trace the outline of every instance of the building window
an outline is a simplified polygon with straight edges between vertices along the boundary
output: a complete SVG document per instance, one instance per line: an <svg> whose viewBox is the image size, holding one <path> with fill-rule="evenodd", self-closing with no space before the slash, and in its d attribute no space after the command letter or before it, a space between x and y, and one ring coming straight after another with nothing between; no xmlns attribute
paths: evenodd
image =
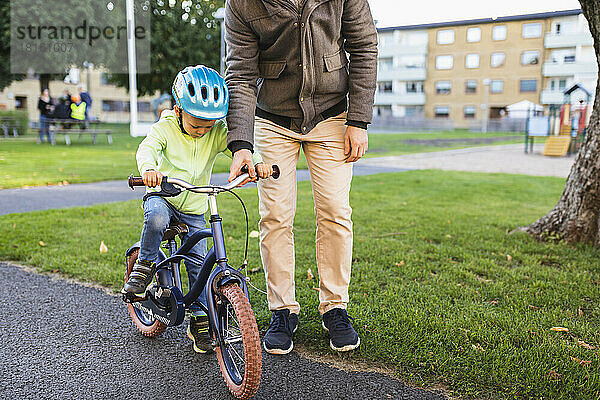
<svg viewBox="0 0 600 400"><path fill-rule="evenodd" d="M564 63L573 63L577 60L576 59L575 55L567 55L566 57L565 55L563 59Z"/></svg>
<svg viewBox="0 0 600 400"><path fill-rule="evenodd" d="M476 108L475 106L465 106L464 109L464 118L467 119L471 119L475 118Z"/></svg>
<svg viewBox="0 0 600 400"><path fill-rule="evenodd" d="M467 54L465 60L465 67L468 68L479 68L479 54Z"/></svg>
<svg viewBox="0 0 600 400"><path fill-rule="evenodd" d="M102 111L107 112L129 112L129 102L127 101L113 100L102 100Z"/></svg>
<svg viewBox="0 0 600 400"><path fill-rule="evenodd" d="M561 91L565 90L566 86L566 81L565 79L561 79L560 81L559 79L558 89Z"/></svg>
<svg viewBox="0 0 600 400"><path fill-rule="evenodd" d="M378 62L379 64L380 69L383 71L387 71L392 69L393 67L393 59L392 57L388 57L386 58L380 58Z"/></svg>
<svg viewBox="0 0 600 400"><path fill-rule="evenodd" d="M101 86L102 84L104 86L112 84L109 82L110 76L111 75L105 72L102 72L101 75Z"/></svg>
<svg viewBox="0 0 600 400"><path fill-rule="evenodd" d="M381 93L392 93L393 89L392 82L390 81L385 81L383 82L379 82L378 85L378 91Z"/></svg>
<svg viewBox="0 0 600 400"><path fill-rule="evenodd" d="M522 31L522 37L525 38L537 38L541 36L542 31L542 27L541 23L525 23L527 24L523 24Z"/></svg>
<svg viewBox="0 0 600 400"><path fill-rule="evenodd" d="M537 80L533 79L534 80L528 79L523 79L521 80L520 81L520 92L536 92L537 90Z"/></svg>
<svg viewBox="0 0 600 400"><path fill-rule="evenodd" d="M440 44L450 44L454 43L454 30L441 30L437 32L437 43Z"/></svg>
<svg viewBox="0 0 600 400"><path fill-rule="evenodd" d="M492 53L491 58L491 67L495 68L498 67L504 66L505 62L505 53L500 52L498 53Z"/></svg>
<svg viewBox="0 0 600 400"><path fill-rule="evenodd" d="M550 91L555 91L556 85L555 81L553 80L551 80L550 83Z"/></svg>
<svg viewBox="0 0 600 400"><path fill-rule="evenodd" d="M409 93L423 93L423 82L419 81L415 81L417 82L406 82L406 92Z"/></svg>
<svg viewBox="0 0 600 400"><path fill-rule="evenodd" d="M524 65L537 65L539 62L539 51L525 51L522 53L521 60L521 64Z"/></svg>
<svg viewBox="0 0 600 400"><path fill-rule="evenodd" d="M467 42L479 42L481 39L481 29L482 28L478 27L467 28Z"/></svg>
<svg viewBox="0 0 600 400"><path fill-rule="evenodd" d="M507 29L506 25L498 25L500 26L495 26L493 27L492 38L494 40L505 40L507 36Z"/></svg>
<svg viewBox="0 0 600 400"><path fill-rule="evenodd" d="M442 118L448 118L449 116L450 107L448 106L436 106L434 109L435 117Z"/></svg>
<svg viewBox="0 0 600 400"><path fill-rule="evenodd" d="M453 67L453 56L451 55L444 55L440 56L436 56L436 69L441 70L448 69L452 69Z"/></svg>
<svg viewBox="0 0 600 400"><path fill-rule="evenodd" d="M503 80L492 80L490 85L490 89L491 93L502 93L503 91Z"/></svg>
<svg viewBox="0 0 600 400"><path fill-rule="evenodd" d="M451 91L451 81L438 81L435 83L436 93L437 94L449 94Z"/></svg>
<svg viewBox="0 0 600 400"><path fill-rule="evenodd" d="M15 108L18 110L27 110L27 97L25 96L15 96Z"/></svg>
<svg viewBox="0 0 600 400"><path fill-rule="evenodd" d="M426 45L428 40L428 37L427 32L411 32L413 33L408 33L405 38L406 43L410 46L421 45Z"/></svg>
<svg viewBox="0 0 600 400"><path fill-rule="evenodd" d="M477 80L467 80L465 86L465 93L469 94L476 93L477 91Z"/></svg>
<svg viewBox="0 0 600 400"><path fill-rule="evenodd" d="M148 113L151 112L151 103L147 101L141 101L137 103L138 112Z"/></svg>

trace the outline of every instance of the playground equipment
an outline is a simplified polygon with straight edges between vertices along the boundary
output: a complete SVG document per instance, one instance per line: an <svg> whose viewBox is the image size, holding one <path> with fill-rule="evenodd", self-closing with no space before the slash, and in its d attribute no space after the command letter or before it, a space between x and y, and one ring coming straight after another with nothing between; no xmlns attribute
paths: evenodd
<svg viewBox="0 0 600 400"><path fill-rule="evenodd" d="M560 106L550 106L550 131L556 136L549 136L547 140L543 153L546 156L563 156L571 154L578 151L580 146L584 139L589 119L589 114L588 110L591 98L591 93L580 84L575 84L564 91L564 103ZM572 94L581 90L584 97L579 99L579 102L573 105Z"/></svg>

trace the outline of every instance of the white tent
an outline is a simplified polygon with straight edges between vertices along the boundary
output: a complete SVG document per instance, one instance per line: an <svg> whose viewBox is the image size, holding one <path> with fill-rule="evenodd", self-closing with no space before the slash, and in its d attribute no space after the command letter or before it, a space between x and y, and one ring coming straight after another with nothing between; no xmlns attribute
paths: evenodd
<svg viewBox="0 0 600 400"><path fill-rule="evenodd" d="M544 107L538 104L525 100L512 104L506 107L508 112L508 118L526 118L529 116L535 116L540 114L544 112Z"/></svg>

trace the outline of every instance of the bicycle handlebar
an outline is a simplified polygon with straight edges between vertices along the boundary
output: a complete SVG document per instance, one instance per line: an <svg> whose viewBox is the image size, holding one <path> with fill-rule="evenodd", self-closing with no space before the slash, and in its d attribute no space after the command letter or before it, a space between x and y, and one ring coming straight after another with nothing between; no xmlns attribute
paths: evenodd
<svg viewBox="0 0 600 400"><path fill-rule="evenodd" d="M210 186L199 188L183 180L175 178L163 177L163 182L174 184L192 192L201 193L212 193L225 190L231 190L240 184L249 177L249 173L245 172L226 185L222 186ZM145 186L142 177L137 177L130 175L128 179L128 185L133 191L135 186ZM272 175L273 179L277 179L280 175L280 171L277 165L272 165L273 173Z"/></svg>

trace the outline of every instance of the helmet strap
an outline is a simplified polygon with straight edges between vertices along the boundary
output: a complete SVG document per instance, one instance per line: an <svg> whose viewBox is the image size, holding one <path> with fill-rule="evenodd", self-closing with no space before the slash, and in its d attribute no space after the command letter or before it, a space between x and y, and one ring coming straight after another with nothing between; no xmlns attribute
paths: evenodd
<svg viewBox="0 0 600 400"><path fill-rule="evenodd" d="M179 110L178 115L178 120L179 126L182 132L183 133L188 135L191 136L185 129L183 123L182 115L183 111L182 109L178 107Z"/></svg>

